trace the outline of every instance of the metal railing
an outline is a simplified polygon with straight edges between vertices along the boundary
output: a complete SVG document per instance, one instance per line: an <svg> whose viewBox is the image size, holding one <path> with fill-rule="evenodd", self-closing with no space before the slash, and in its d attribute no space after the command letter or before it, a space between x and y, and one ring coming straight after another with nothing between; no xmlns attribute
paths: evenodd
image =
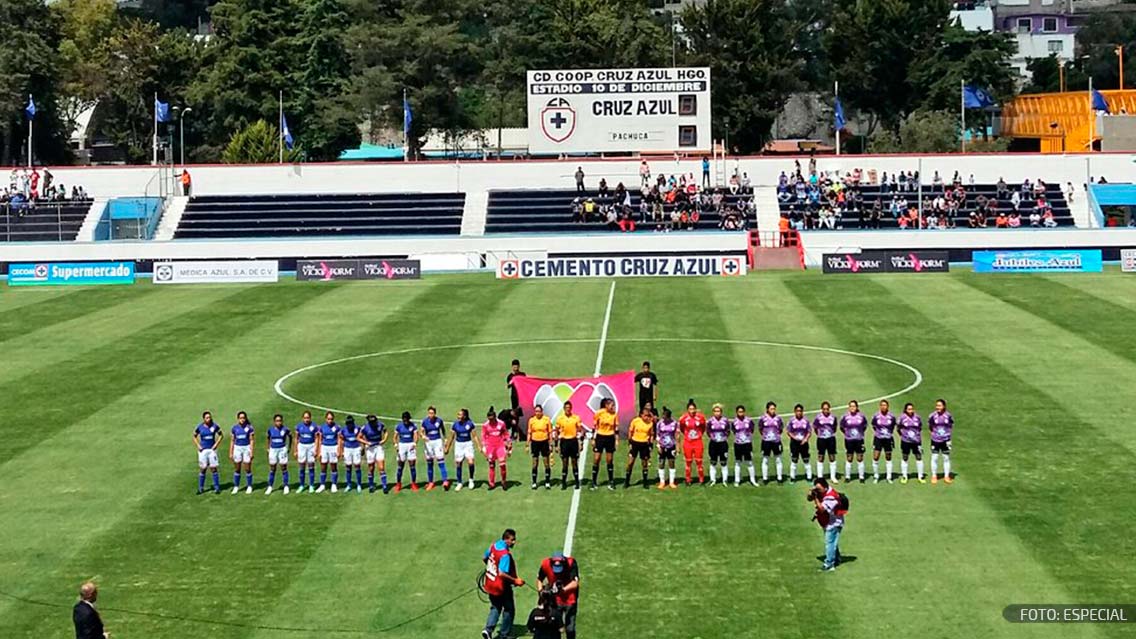
<svg viewBox="0 0 1136 639"><path fill-rule="evenodd" d="M63 208L70 208L73 204L69 202L54 202L14 205L10 202L0 205L0 217L3 227L0 236L5 242L22 241L69 241L81 226L85 217L85 213L73 220L64 221ZM88 206L90 202L83 202Z"/></svg>

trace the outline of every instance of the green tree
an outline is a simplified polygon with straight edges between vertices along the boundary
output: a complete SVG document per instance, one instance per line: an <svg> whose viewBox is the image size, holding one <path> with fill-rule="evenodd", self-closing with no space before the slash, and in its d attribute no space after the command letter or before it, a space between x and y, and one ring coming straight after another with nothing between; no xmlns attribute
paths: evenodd
<svg viewBox="0 0 1136 639"><path fill-rule="evenodd" d="M905 117L921 105L923 97L918 88L910 80L918 64L938 50L949 18L950 1L941 0L837 0L830 22L832 26L824 37L824 54L829 60L834 78L840 81L841 96L846 108L853 107L872 116L885 126L896 130Z"/></svg>
<svg viewBox="0 0 1136 639"><path fill-rule="evenodd" d="M899 125L897 130L886 128L878 130L869 138L868 149L870 153L950 153L960 151L958 114L948 111L937 111L917 110L906 117Z"/></svg>
<svg viewBox="0 0 1136 639"><path fill-rule="evenodd" d="M1010 59L1017 51L1016 44L1007 33L971 32L956 24L950 24L944 29L940 45L933 50L924 51L911 70L910 83L920 97L919 107L931 110L957 110L960 103L960 90L963 83L984 89L1000 102L1013 97L1016 93L1017 72L1010 66Z"/></svg>
<svg viewBox="0 0 1136 639"><path fill-rule="evenodd" d="M336 160L343 150L357 146L360 140L357 112L349 94L350 82L348 77L350 62L345 46L344 38L351 21L340 0L308 0L301 18L301 27L295 43L302 63L297 95L293 97L291 89L287 93L288 105L295 107L295 112L289 114L289 124L297 136L302 132L304 145L311 160Z"/></svg>
<svg viewBox="0 0 1136 639"><path fill-rule="evenodd" d="M221 155L222 162L230 164L257 164L278 163L281 151L279 128L263 120L258 120L234 133ZM298 147L289 151L286 147L283 151L283 161L288 162L298 162L303 154Z"/></svg>
<svg viewBox="0 0 1136 639"><path fill-rule="evenodd" d="M1083 78L1078 77L1076 83L1070 83L1067 77L1067 87L1072 90L1087 89L1088 77L1092 77L1094 89L1119 89L1119 62L1116 50L1118 46L1123 47L1126 60L1136 60L1136 14L1130 13L1102 12L1091 14L1076 35L1077 68L1083 73ZM1136 77L1125 80L1128 87L1136 86Z"/></svg>
<svg viewBox="0 0 1136 639"><path fill-rule="evenodd" d="M33 95L38 111L35 118L35 157L39 162L56 163L70 159L67 143L69 133L60 101L58 76L59 64L58 48L61 37L59 16L40 0L0 0L0 24L4 24L3 35L0 39L0 104L0 166L13 164L26 154L27 122L25 111L29 94Z"/></svg>
<svg viewBox="0 0 1136 639"><path fill-rule="evenodd" d="M687 62L710 67L712 76L713 127L719 136L728 136L731 147L742 153L754 153L760 151L768 139L772 123L792 92L804 86L801 77L807 58L795 49L794 37L800 26L783 2L776 0L708 0L705 4L689 6L682 15L682 25L688 48Z"/></svg>

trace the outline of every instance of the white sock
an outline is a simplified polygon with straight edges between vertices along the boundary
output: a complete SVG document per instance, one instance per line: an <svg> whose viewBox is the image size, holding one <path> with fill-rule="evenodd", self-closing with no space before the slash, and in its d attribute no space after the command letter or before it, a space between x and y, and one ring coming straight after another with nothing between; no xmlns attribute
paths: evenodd
<svg viewBox="0 0 1136 639"><path fill-rule="evenodd" d="M671 484L675 483L676 471L673 467L668 469L669 473L669 480Z"/></svg>
<svg viewBox="0 0 1136 639"><path fill-rule="evenodd" d="M824 477L823 469L824 465L823 460L818 459L816 466L816 473L817 477Z"/></svg>
<svg viewBox="0 0 1136 639"><path fill-rule="evenodd" d="M879 475L879 464L878 460L873 459L872 463L873 473L874 478L878 479Z"/></svg>
<svg viewBox="0 0 1136 639"><path fill-rule="evenodd" d="M944 468L944 478L950 478L951 474L951 459L949 455L944 455L944 462L943 460Z"/></svg>
<svg viewBox="0 0 1136 639"><path fill-rule="evenodd" d="M789 467L789 476L791 481L795 481L796 475L796 465L797 465L795 461L791 461Z"/></svg>
<svg viewBox="0 0 1136 639"><path fill-rule="evenodd" d="M812 481L812 474L811 465L807 458L804 462L804 468L807 480Z"/></svg>
<svg viewBox="0 0 1136 639"><path fill-rule="evenodd" d="M730 474L729 471L728 463L723 462L721 467L721 471L722 483L724 484L728 483Z"/></svg>
<svg viewBox="0 0 1136 639"><path fill-rule="evenodd" d="M893 469L893 460L886 460L886 477L888 481L892 481Z"/></svg>
<svg viewBox="0 0 1136 639"><path fill-rule="evenodd" d="M741 463L736 461L734 466L734 470L735 484L740 484L741 478Z"/></svg>
<svg viewBox="0 0 1136 639"><path fill-rule="evenodd" d="M930 472L933 479L937 476L938 459L939 455L938 453L932 453L931 457L930 468Z"/></svg>
<svg viewBox="0 0 1136 639"><path fill-rule="evenodd" d="M901 460L901 477L908 477L908 462L905 460Z"/></svg>
<svg viewBox="0 0 1136 639"><path fill-rule="evenodd" d="M754 464L753 464L752 460L747 462L749 476L751 483L756 483L755 468Z"/></svg>
<svg viewBox="0 0 1136 639"><path fill-rule="evenodd" d="M777 480L781 482L783 475L783 462L781 457L776 457L776 470Z"/></svg>
<svg viewBox="0 0 1136 639"><path fill-rule="evenodd" d="M762 457L762 481L768 481L768 465L769 457Z"/></svg>
<svg viewBox="0 0 1136 639"><path fill-rule="evenodd" d="M830 460L829 465L829 479L836 479L837 473L837 468L835 460Z"/></svg>
<svg viewBox="0 0 1136 639"><path fill-rule="evenodd" d="M865 465L863 461L858 461L858 473L861 480L865 479Z"/></svg>
<svg viewBox="0 0 1136 639"><path fill-rule="evenodd" d="M665 471L662 467L658 469L658 473L659 483L661 484L665 483Z"/></svg>
<svg viewBox="0 0 1136 639"><path fill-rule="evenodd" d="M717 479L717 468L715 464L710 464L709 470L710 474L710 479L711 483L715 483Z"/></svg>
<svg viewBox="0 0 1136 639"><path fill-rule="evenodd" d="M924 463L922 459L916 459L916 466L919 480L924 477Z"/></svg>
<svg viewBox="0 0 1136 639"><path fill-rule="evenodd" d="M851 477L851 470L852 466L850 461L846 461L845 466L844 478L847 480Z"/></svg>

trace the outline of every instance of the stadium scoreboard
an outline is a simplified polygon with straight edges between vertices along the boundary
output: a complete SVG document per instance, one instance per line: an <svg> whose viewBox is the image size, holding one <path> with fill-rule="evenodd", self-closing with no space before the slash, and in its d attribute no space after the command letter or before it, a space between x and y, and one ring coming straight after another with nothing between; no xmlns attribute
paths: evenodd
<svg viewBox="0 0 1136 639"><path fill-rule="evenodd" d="M527 109L530 152L540 154L604 152L705 152L711 148L711 118L710 69L706 67L682 67L678 68L649 68L528 71L527 77Z"/></svg>

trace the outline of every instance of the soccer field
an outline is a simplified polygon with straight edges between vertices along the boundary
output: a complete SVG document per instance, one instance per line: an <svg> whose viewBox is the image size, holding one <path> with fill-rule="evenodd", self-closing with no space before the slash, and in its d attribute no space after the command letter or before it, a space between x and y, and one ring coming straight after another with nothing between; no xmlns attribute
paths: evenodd
<svg viewBox="0 0 1136 639"><path fill-rule="evenodd" d="M295 425L303 408L275 391L278 378L285 393L309 405L392 416L409 409L417 421L433 403L447 423L462 406L480 422L488 406L509 403L503 379L514 356L531 376L581 376L626 370L649 358L659 376L661 403L678 411L691 396L702 405L745 403L753 416L771 399L787 414L797 401L809 408L894 395L894 410L911 400L925 418L937 397L946 397L956 420L952 484L841 484L853 500L841 550L854 558L832 574L817 573L824 542L804 498L805 484L581 492L572 546L582 572L580 638L840 637L1129 637L1132 625L1014 625L1002 620L1002 608L1013 603L1136 603L1136 506L1129 493L1136 456L1136 279L1120 274L1046 276L936 275L822 276L811 272L714 279L616 281L605 334L611 280L499 282L488 275L440 276L414 282L299 283L253 286L150 286L0 291L0 637L73 637L69 611L81 580L96 579L104 618L113 637L477 637L487 609L473 590L482 552L507 526L517 529L520 576L532 579L541 558L564 545L573 491L528 489L528 460L519 449L510 461L510 491L263 495L267 471L263 433L275 411ZM227 433L237 410L247 410L258 430L255 495L228 495L231 465L222 460L223 495L195 495L197 470L191 431L208 408ZM536 598L528 588L517 592L519 625Z"/></svg>

